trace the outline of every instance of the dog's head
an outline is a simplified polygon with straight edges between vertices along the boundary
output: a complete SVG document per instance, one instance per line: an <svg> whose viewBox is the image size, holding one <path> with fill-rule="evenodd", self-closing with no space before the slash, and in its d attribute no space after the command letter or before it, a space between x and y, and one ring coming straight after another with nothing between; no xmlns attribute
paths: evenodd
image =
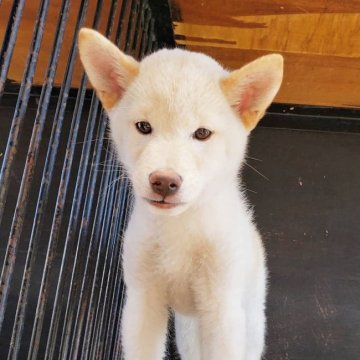
<svg viewBox="0 0 360 360"><path fill-rule="evenodd" d="M140 62L125 54L103 36L92 30L82 28L79 39L79 46L81 59L89 78L110 118L111 134L121 161L125 166L133 184L136 198L147 203L152 211L171 214L177 214L219 190L230 181L235 181L238 169L245 153L248 134L253 129L264 114L280 87L283 70L283 58L279 55L268 55L254 61L238 70L228 73L217 62L205 55L178 49L172 50L161 50L147 57Z"/></svg>

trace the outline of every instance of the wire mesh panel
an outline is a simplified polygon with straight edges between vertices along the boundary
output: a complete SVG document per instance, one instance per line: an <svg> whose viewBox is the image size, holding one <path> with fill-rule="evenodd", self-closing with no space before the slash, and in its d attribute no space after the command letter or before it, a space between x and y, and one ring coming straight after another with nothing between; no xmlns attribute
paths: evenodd
<svg viewBox="0 0 360 360"><path fill-rule="evenodd" d="M120 316L124 298L121 264L121 238L131 207L131 196L128 181L112 150L107 130L107 118L90 86L78 60L77 49L77 35L82 25L98 29L127 53L139 58L158 48L153 12L146 0L64 0L0 1L0 40L2 44L0 56L0 237L0 359L78 359L121 359Z"/></svg>

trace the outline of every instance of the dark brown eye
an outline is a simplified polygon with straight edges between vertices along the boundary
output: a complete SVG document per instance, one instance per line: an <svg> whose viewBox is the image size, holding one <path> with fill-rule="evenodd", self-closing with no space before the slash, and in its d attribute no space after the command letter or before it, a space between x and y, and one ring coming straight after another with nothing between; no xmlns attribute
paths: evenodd
<svg viewBox="0 0 360 360"><path fill-rule="evenodd" d="M151 133L152 132L152 128L150 123L146 121L139 121L141 122L137 122L135 125L138 131L142 134L146 135Z"/></svg>
<svg viewBox="0 0 360 360"><path fill-rule="evenodd" d="M193 135L194 138L201 141L207 140L212 134L213 133L209 130L205 128L198 128Z"/></svg>

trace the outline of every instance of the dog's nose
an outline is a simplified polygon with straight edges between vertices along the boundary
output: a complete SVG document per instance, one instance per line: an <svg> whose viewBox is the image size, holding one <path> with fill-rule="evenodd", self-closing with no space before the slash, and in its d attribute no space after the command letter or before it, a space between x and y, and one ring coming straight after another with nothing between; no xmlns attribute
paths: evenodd
<svg viewBox="0 0 360 360"><path fill-rule="evenodd" d="M182 183L182 179L179 175L172 171L156 171L151 173L149 177L149 181L152 189L155 193L162 195L164 197L176 193L180 187Z"/></svg>

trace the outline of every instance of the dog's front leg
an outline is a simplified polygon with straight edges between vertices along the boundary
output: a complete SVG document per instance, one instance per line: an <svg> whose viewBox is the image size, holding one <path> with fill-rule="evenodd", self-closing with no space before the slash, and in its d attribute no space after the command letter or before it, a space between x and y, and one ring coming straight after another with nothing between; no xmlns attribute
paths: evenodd
<svg viewBox="0 0 360 360"><path fill-rule="evenodd" d="M168 313L167 307L160 299L159 295L154 292L154 289L145 289L141 291L127 288L127 299L123 313L122 326L122 337L125 360L159 360L163 359L165 349L167 329Z"/></svg>
<svg viewBox="0 0 360 360"><path fill-rule="evenodd" d="M216 360L220 359L233 360L241 360L245 359L246 343L246 324L245 313L239 305L239 301L233 301L236 299L226 299L224 294L223 304L211 304L215 306L202 313L200 321L201 327L202 349L203 358L209 360Z"/></svg>

